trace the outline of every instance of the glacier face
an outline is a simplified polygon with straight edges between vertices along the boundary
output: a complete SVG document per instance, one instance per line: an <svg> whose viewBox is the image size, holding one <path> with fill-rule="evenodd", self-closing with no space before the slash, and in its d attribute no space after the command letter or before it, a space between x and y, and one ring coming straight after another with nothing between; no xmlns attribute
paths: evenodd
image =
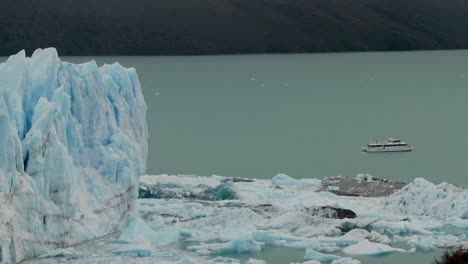
<svg viewBox="0 0 468 264"><path fill-rule="evenodd" d="M81 64L73 64L61 61L54 48L36 50L29 59L23 50L0 65L0 263L15 263L27 258L43 254L53 248L69 246L89 239L108 234L126 224L129 213L134 207L138 189L138 177L144 173L146 165L147 143L146 107L136 71L132 68L126 69L117 63L98 67L94 61Z"/></svg>

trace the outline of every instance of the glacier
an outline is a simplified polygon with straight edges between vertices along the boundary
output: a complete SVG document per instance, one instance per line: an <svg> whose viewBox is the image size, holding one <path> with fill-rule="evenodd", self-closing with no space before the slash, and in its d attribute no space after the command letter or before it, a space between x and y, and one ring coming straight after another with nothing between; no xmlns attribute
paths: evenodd
<svg viewBox="0 0 468 264"><path fill-rule="evenodd" d="M37 49L29 58L21 51L0 65L0 259L1 263L16 263L29 258L45 254L56 248L73 246L81 242L109 234L125 227L134 208L138 192L139 176L145 172L146 164L148 132L146 122L146 107L136 70L132 68L127 69L117 63L98 67L95 61L79 64L68 63L60 60L56 48Z"/></svg>

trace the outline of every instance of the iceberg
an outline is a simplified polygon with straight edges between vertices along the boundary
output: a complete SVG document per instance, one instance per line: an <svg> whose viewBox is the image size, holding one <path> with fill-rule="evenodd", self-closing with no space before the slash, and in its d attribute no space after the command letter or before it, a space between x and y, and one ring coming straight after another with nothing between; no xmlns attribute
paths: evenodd
<svg viewBox="0 0 468 264"><path fill-rule="evenodd" d="M348 257L344 257L337 260L335 260L330 264L360 264L362 263L358 260L353 259Z"/></svg>
<svg viewBox="0 0 468 264"><path fill-rule="evenodd" d="M358 243L347 247L343 249L343 252L347 254L354 255L382 255L397 251L403 252L407 252L405 250L391 247L391 246L379 243L374 243L367 240L364 240Z"/></svg>
<svg viewBox="0 0 468 264"><path fill-rule="evenodd" d="M66 247L114 232L125 226L135 206L140 175L144 173L146 167L147 143L146 107L136 71L132 68L127 69L117 63L97 67L95 60L81 64L62 62L54 48L36 50L31 57L26 57L24 50L12 56L4 63L0 64L0 202L0 250L3 263L16 263L28 258L40 255L59 247Z"/></svg>
<svg viewBox="0 0 468 264"><path fill-rule="evenodd" d="M304 260L316 260L320 262L331 262L340 258L340 256L328 254L321 253L311 249L307 249L305 253Z"/></svg>
<svg viewBox="0 0 468 264"><path fill-rule="evenodd" d="M221 243L203 244L195 246L189 246L188 249L193 251L200 255L219 254L238 254L243 253L258 252L262 250L264 243L259 242L249 239L251 240L233 240L229 242L225 243Z"/></svg>
<svg viewBox="0 0 468 264"><path fill-rule="evenodd" d="M117 250L113 251L113 254L121 256L136 257L149 257L153 255L153 252L150 244L148 243L142 243L140 244L129 244L120 246Z"/></svg>
<svg viewBox="0 0 468 264"><path fill-rule="evenodd" d="M117 242L124 244L137 244L144 243L156 245L167 245L178 241L180 237L180 231L175 227L168 227L155 231L148 227L146 223L142 219L138 218L131 221L128 225L125 230L123 230Z"/></svg>
<svg viewBox="0 0 468 264"><path fill-rule="evenodd" d="M176 263L178 264L195 264L196 262L190 258L186 256L185 256Z"/></svg>
<svg viewBox="0 0 468 264"><path fill-rule="evenodd" d="M436 185L422 178L418 178L394 194L386 203L388 209L393 210L401 214L409 214L427 216L443 219L450 217L458 217L462 219L467 217L468 213L468 203L465 202L468 200L468 193L465 189L447 183L443 183Z"/></svg>

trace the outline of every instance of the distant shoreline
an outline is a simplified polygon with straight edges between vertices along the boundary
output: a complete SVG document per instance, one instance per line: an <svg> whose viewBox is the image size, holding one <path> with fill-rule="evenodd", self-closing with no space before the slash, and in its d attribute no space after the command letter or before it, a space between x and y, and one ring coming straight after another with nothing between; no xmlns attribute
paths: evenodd
<svg viewBox="0 0 468 264"><path fill-rule="evenodd" d="M85 0L81 1L63 0L48 0L40 1L18 0L8 3L0 12L0 56L8 56L24 48L29 56L37 47L56 47L62 56L165 55L208 55L267 54L402 51L468 49L468 1L412 0L405 1L383 0L191 0L139 0L135 2L124 0Z"/></svg>

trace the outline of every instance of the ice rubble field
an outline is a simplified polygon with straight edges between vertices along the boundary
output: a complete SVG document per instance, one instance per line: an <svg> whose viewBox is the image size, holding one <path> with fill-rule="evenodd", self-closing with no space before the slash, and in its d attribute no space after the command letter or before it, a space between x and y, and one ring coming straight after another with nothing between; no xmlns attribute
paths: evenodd
<svg viewBox="0 0 468 264"><path fill-rule="evenodd" d="M407 254L439 248L451 248L457 246L468 246L468 190L444 183L435 185L423 179L417 179L391 196L378 198L341 196L323 190L321 180L311 179L296 180L286 175L278 175L269 180L238 181L232 182L230 178L215 176L208 177L155 175L141 177L143 189L151 187L161 199L138 199L137 211L127 228L119 235L102 243L108 247L103 252L78 259L73 263L266 263L262 260L254 259L247 261L236 260L232 255L260 251L269 246L291 247L304 250L304 263L359 264L360 260L352 259L360 255L371 255L382 256L398 251ZM358 215L355 219L337 219L306 209L327 206L350 209ZM400 247L394 246L397 242Z"/></svg>
<svg viewBox="0 0 468 264"><path fill-rule="evenodd" d="M57 247L66 247L87 240L111 233L126 224L129 213L134 207L137 196L138 178L145 171L147 148L146 107L135 69L127 69L116 63L98 68L94 61L77 65L61 61L54 48L36 50L30 59L23 50L0 65L0 263L15 263L27 258L43 254ZM65 255L74 255L78 252L69 251Z"/></svg>

